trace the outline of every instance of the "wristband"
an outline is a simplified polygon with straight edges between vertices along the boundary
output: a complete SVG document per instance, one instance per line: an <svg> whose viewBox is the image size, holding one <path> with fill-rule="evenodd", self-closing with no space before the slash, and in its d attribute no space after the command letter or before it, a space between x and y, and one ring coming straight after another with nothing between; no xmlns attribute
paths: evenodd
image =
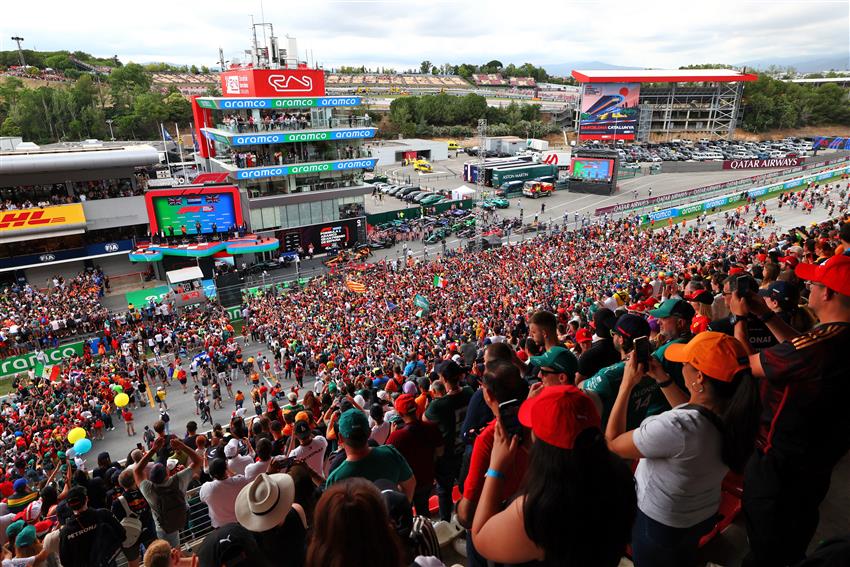
<svg viewBox="0 0 850 567"><path fill-rule="evenodd" d="M665 388L673 384L674 382L672 378L669 379L663 382L659 382L658 385L661 388Z"/></svg>
<svg viewBox="0 0 850 567"><path fill-rule="evenodd" d="M485 472L485 477L488 477L498 479L505 479L504 474L499 471L498 471L494 469L490 468Z"/></svg>
<svg viewBox="0 0 850 567"><path fill-rule="evenodd" d="M763 323L767 323L771 320L777 315L774 311L770 311L764 315L758 316L759 320Z"/></svg>

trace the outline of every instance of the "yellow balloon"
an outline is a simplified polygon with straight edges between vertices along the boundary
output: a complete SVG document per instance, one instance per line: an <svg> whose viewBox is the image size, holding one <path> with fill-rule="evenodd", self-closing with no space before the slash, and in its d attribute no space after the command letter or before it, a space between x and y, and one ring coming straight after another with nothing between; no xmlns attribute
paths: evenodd
<svg viewBox="0 0 850 567"><path fill-rule="evenodd" d="M129 404L129 396L125 393L122 392L115 396L114 400L116 407L123 407Z"/></svg>
<svg viewBox="0 0 850 567"><path fill-rule="evenodd" d="M80 427L76 427L71 430L68 434L68 441L72 444L74 444L81 439L86 438L86 431Z"/></svg>

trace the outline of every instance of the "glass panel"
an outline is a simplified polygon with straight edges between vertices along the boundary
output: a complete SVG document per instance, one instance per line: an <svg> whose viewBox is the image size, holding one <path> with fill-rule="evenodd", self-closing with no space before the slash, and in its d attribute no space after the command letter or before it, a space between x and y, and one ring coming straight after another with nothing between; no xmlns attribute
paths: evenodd
<svg viewBox="0 0 850 567"><path fill-rule="evenodd" d="M254 230L262 230L264 227L262 217L261 209L251 209L250 214L251 228Z"/></svg>
<svg viewBox="0 0 850 567"><path fill-rule="evenodd" d="M311 223L315 224L322 222L322 209L321 202L317 201L311 203Z"/></svg>

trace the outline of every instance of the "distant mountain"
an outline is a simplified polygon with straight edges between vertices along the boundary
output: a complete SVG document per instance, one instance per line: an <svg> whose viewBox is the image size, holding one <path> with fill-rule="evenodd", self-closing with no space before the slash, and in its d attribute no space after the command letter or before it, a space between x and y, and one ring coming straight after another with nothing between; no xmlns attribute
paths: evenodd
<svg viewBox="0 0 850 567"><path fill-rule="evenodd" d="M793 67L797 72L804 73L812 73L833 70L850 70L850 59L845 55L822 54L824 55L815 55L779 58L767 58L748 61L736 64L759 70L764 70L772 65L780 67Z"/></svg>
<svg viewBox="0 0 850 567"><path fill-rule="evenodd" d="M598 61L579 61L570 63L548 64L541 65L552 76L569 76L572 70L620 70L635 69L635 66L622 66L614 65Z"/></svg>

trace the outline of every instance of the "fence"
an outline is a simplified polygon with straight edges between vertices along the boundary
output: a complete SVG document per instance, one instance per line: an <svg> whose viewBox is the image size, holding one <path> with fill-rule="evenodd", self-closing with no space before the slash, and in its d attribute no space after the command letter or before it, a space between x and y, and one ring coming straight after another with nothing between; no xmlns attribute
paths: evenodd
<svg viewBox="0 0 850 567"><path fill-rule="evenodd" d="M427 214L431 212L436 213L441 213L451 209L472 209L475 205L475 201L471 199L460 200L448 201L434 205L424 206L417 206L367 215L367 225L373 226L391 221L403 219L415 219L421 217L423 208Z"/></svg>
<svg viewBox="0 0 850 567"><path fill-rule="evenodd" d="M842 163L848 163L850 158L842 158L817 164L804 165L789 169L727 182L719 183L655 197L599 208L594 211L594 216L601 216L608 214L631 212L641 213L661 205L677 205L696 196L710 196L714 194L732 189L748 187L773 179L784 177L802 172L814 172L824 170Z"/></svg>

